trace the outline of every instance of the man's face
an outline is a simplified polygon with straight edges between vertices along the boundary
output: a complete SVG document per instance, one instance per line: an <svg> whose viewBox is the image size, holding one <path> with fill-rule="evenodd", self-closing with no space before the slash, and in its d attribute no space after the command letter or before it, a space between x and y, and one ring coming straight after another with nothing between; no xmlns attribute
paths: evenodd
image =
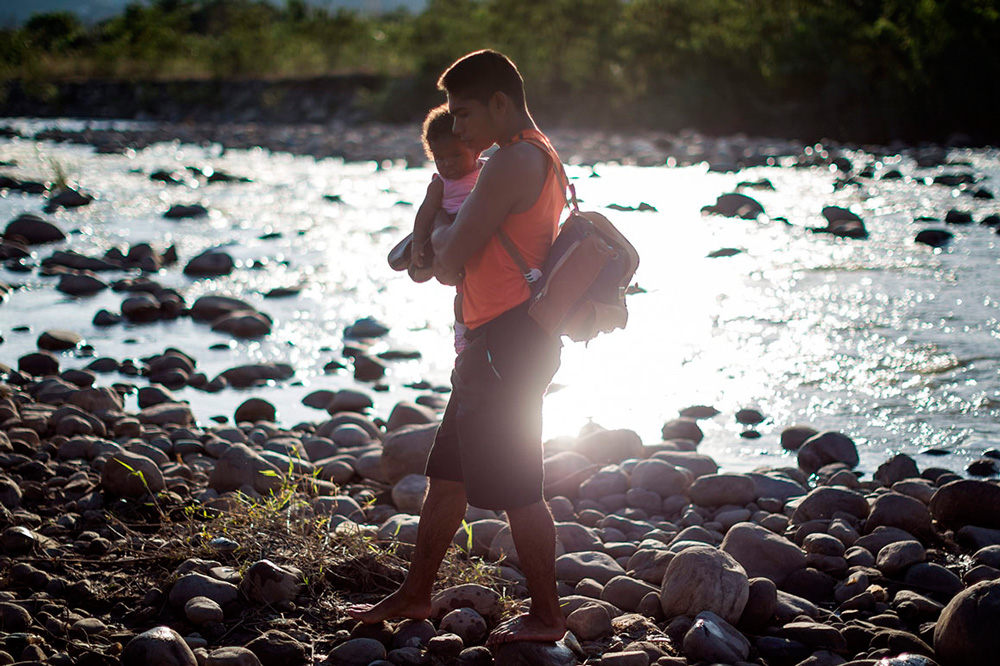
<svg viewBox="0 0 1000 666"><path fill-rule="evenodd" d="M497 142L495 121L488 105L474 99L448 95L449 110L455 119L453 131L461 141L475 151L480 152Z"/></svg>

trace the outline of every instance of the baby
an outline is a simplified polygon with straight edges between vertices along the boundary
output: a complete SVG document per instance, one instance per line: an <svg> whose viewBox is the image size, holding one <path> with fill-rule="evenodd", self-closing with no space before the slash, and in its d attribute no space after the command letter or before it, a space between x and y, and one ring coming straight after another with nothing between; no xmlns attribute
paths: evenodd
<svg viewBox="0 0 1000 666"><path fill-rule="evenodd" d="M425 196L416 213L413 232L389 253L389 263L396 270L406 270L415 282L424 282L435 276L441 283L457 285L458 293L455 300L455 352L461 352L465 345L465 330L461 309L461 274L435 275L433 268L433 251L430 240L435 217L439 209L443 209L453 220L467 197L475 185L484 162L479 156L480 152L463 143L453 132L454 117L448 112L447 104L431 109L423 123L422 140L427 157L434 161L437 170L428 186Z"/></svg>

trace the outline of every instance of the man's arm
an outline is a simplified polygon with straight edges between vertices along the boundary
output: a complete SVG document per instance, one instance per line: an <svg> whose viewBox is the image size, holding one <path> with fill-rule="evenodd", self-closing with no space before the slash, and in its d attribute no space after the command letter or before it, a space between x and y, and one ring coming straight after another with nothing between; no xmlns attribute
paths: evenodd
<svg viewBox="0 0 1000 666"><path fill-rule="evenodd" d="M423 201L418 208L414 222L413 239L411 250L411 262L416 266L422 268L430 264L427 248L427 244L430 240L436 214L441 207L443 198L443 181L439 178L434 178L429 184Z"/></svg>
<svg viewBox="0 0 1000 666"><path fill-rule="evenodd" d="M510 214L524 212L532 206L542 192L549 167L549 160L541 150L529 144L519 143L497 151L485 165L475 187L463 205L454 223L449 227L435 231L432 238L436 271L439 263L443 272L454 272L462 269L466 261L478 251L495 233Z"/></svg>

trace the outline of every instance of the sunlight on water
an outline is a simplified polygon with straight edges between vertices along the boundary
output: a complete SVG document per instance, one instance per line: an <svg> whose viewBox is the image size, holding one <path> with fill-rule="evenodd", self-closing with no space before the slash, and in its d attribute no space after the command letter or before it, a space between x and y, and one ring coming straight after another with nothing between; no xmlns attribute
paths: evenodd
<svg viewBox="0 0 1000 666"><path fill-rule="evenodd" d="M635 244L642 258L636 281L645 292L630 297L628 329L583 345L569 342L545 408L545 436L573 434L590 420L609 428L632 428L649 444L659 441L661 426L688 405L714 405L722 414L701 423L707 437L701 448L731 471L792 462L777 441L782 429L797 422L844 431L860 444L863 468L870 471L891 453L946 447L956 454L939 459L920 455L917 463L960 469L987 448L1000 444L1000 388L998 236L978 225L951 227L956 241L943 251L913 244L918 215L942 217L951 208L972 210L977 221L999 207L923 181L942 169L917 169L909 158L886 159L910 178L834 190L835 173L826 168L755 168L735 174L709 173L707 166L646 168L605 164L570 168L585 208L604 211ZM361 317L374 317L392 328L370 351L420 350L421 359L390 362L383 391L374 392L376 414L386 418L395 402L422 394L406 386L420 381L445 390L453 360L451 290L436 284L415 285L386 266L384 255L409 228L431 171L407 168L401 163L348 163L269 153L163 143L129 156L96 155L88 148L15 140L3 142L3 159L17 161L19 178L51 178L53 160L98 200L86 208L48 216L72 234L65 247L98 257L111 246L150 241L159 250L175 243L182 263L153 277L184 292L187 304L210 292L245 299L274 319L273 334L259 341L235 341L189 319L100 329L90 323L98 309L119 310L122 295L110 292L75 300L54 291L54 279L0 269L0 281L22 286L2 306L0 361L13 365L49 327L81 332L101 357L140 358L175 346L192 355L209 378L234 365L266 361L291 363L297 371L291 383L216 394L179 390L201 419L226 414L253 394L274 401L285 424L323 417L300 401L316 389L372 388L354 381L349 370L327 375L323 366L342 359L344 328ZM754 221L701 215L700 209L741 182L769 178L776 191L745 191L762 203L769 217ZM820 211L828 204L849 207L863 217L872 237L853 241L812 233L806 228L825 225ZM180 270L192 256L220 245L238 262L232 275L214 279L190 280ZM181 171L191 165L253 178L252 183L165 185L148 179L154 170ZM998 191L1000 168L995 150L958 153L989 178L980 185ZM42 209L39 198L13 193L0 200L0 221ZM212 211L208 219L172 221L161 216L174 203L202 203ZM744 436L733 414L748 406L766 415L753 440ZM610 203L636 207L642 202L656 211L609 212ZM299 289L292 297L264 298L274 288ZM63 367L83 367L90 359L65 355ZM708 258L709 253L726 247L740 251L732 257ZM847 154L858 166L875 159L862 151ZM52 253L44 246L32 254L36 262ZM101 377L103 384L124 379L118 375Z"/></svg>

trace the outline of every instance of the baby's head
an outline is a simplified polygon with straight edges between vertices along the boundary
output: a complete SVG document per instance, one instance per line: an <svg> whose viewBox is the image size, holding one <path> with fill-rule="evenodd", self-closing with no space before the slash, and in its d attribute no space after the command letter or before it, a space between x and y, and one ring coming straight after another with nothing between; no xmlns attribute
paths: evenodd
<svg viewBox="0 0 1000 666"><path fill-rule="evenodd" d="M438 173L443 177L452 180L458 179L475 170L480 151L475 150L461 141L453 132L454 118L449 112L447 104L442 104L428 112L423 124L422 141L426 155L435 162Z"/></svg>

